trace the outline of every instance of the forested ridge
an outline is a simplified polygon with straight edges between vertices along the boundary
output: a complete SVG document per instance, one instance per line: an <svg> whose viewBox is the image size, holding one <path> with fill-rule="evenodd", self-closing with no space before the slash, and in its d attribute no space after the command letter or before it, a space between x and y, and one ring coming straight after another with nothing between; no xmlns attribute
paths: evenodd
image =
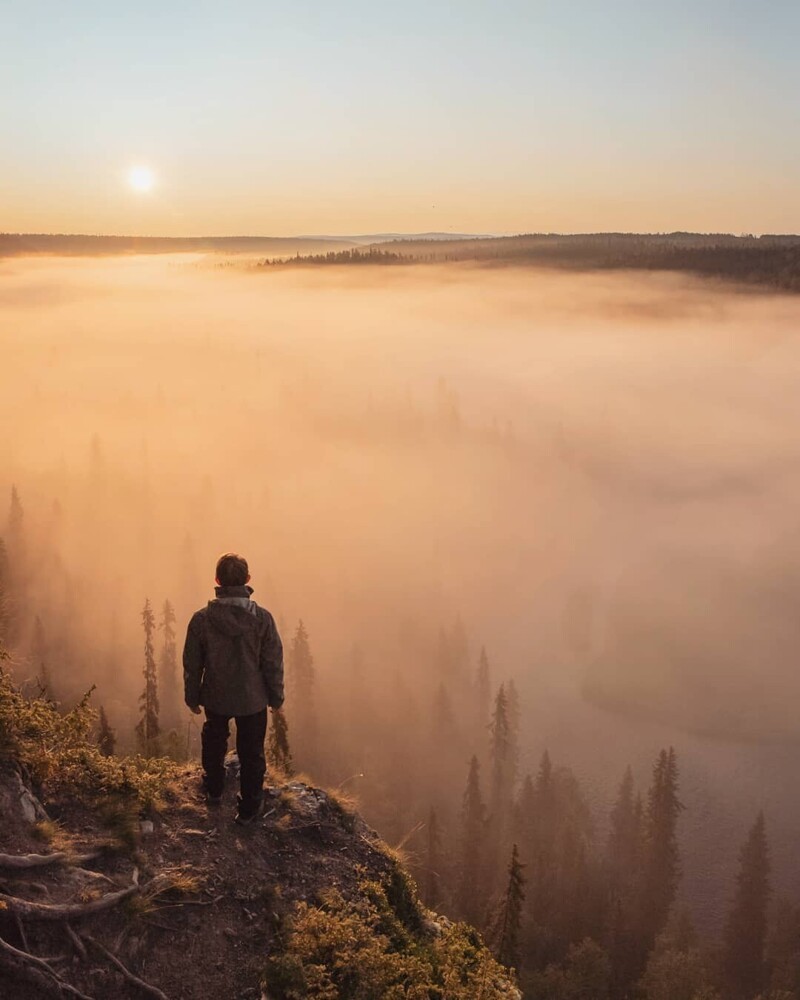
<svg viewBox="0 0 800 1000"><path fill-rule="evenodd" d="M800 237L788 235L738 236L723 234L672 233L667 234L599 233L595 234L531 234L450 241L397 240L367 248L326 253L302 254L282 260L264 261L273 265L375 264L477 262L487 266L533 265L566 270L629 270L683 272L702 277L795 292L800 291Z"/></svg>
<svg viewBox="0 0 800 1000"><path fill-rule="evenodd" d="M516 685L481 647L475 657L465 625L459 619L442 629L423 681L396 673L388 698L375 694L367 652L354 646L348 669L333 688L319 684L313 637L302 620L284 630L288 697L285 710L270 725L268 753L273 773L289 781L295 773L344 793L352 792L378 832L405 852L422 900L432 909L478 928L500 962L515 971L526 998L569 1000L580 997L661 1000L768 997L785 1000L800 996L800 905L783 895L770 879L769 822L754 806L720 937L699 934L682 899L680 748L664 747L650 763L650 782L637 788L630 767L619 779L618 793L608 816L599 818L588 805L589 797L567 764L544 753L532 771L524 769L525 713ZM109 678L79 701L95 707L90 736L101 758L118 760L134 786L173 762L183 764L197 758L197 727L182 707L179 655L181 624L167 595L141 602L141 693L129 717L136 720L129 730L111 724L104 705ZM51 621L34 600L34 551L55 575L66 571L27 520L20 491L13 488L0 550L0 638L11 659L4 665L30 706L69 720L76 708L64 666L81 651L70 644L68 620ZM416 711L418 695L431 710Z"/></svg>

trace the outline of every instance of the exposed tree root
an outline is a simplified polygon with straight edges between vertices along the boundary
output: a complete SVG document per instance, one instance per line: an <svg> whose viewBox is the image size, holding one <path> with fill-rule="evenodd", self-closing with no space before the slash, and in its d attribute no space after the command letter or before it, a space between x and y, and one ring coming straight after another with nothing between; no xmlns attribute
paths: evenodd
<svg viewBox="0 0 800 1000"><path fill-rule="evenodd" d="M64 925L68 936L75 950L84 961L88 961L88 955L84 943L67 921Z"/></svg>
<svg viewBox="0 0 800 1000"><path fill-rule="evenodd" d="M78 855L71 855L66 852L56 852L51 854L43 855L35 854L13 855L0 853L0 868L15 870L26 870L45 867L56 864L73 864L77 865L84 864L98 857L98 852Z"/></svg>
<svg viewBox="0 0 800 1000"><path fill-rule="evenodd" d="M128 970L112 953L96 940L88 935L84 934L83 939L102 954L109 961L113 964L128 981L134 984L144 991L160 1000L170 1000L167 996L156 987L141 979Z"/></svg>
<svg viewBox="0 0 800 1000"><path fill-rule="evenodd" d="M80 1000L94 1000L67 982L53 970L46 961L24 951L17 949L0 937L0 950L6 957L7 963L13 971L34 982L54 996L60 997L66 994L76 997Z"/></svg>
<svg viewBox="0 0 800 1000"><path fill-rule="evenodd" d="M111 908L147 888L135 884L123 890L108 894L96 900L84 903L50 904L32 902L0 892L0 904L4 904L11 914L31 920L63 920L80 919Z"/></svg>

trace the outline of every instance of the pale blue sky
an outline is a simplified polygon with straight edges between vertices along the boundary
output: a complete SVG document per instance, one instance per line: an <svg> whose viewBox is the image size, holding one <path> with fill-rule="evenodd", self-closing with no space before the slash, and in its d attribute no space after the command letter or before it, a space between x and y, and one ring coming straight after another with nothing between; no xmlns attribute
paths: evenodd
<svg viewBox="0 0 800 1000"><path fill-rule="evenodd" d="M437 230L496 231L631 229L654 230L800 231L800 72L796 50L800 33L800 3L679 0L668 5L625 0L554 2L291 2L49 2L0 0L0 230L176 233L291 233ZM135 194L125 182L126 170L134 163L150 164L158 180L152 194Z"/></svg>

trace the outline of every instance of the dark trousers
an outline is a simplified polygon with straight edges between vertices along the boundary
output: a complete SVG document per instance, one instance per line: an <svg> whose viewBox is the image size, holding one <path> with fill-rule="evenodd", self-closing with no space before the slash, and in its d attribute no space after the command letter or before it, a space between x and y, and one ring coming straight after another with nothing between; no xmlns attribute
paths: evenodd
<svg viewBox="0 0 800 1000"><path fill-rule="evenodd" d="M245 809L254 807L261 801L263 794L263 781L266 770L264 744L267 727L267 708L251 715L235 717L236 727L236 748L240 763L240 784L242 805ZM224 761L228 742L230 717L210 712L206 708L206 719L202 731L202 764L205 774L205 787L210 796L222 795L225 775Z"/></svg>

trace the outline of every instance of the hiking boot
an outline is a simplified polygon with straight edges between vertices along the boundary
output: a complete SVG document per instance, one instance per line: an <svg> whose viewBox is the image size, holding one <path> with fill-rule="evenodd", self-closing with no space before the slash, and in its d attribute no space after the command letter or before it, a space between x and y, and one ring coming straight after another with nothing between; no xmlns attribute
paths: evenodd
<svg viewBox="0 0 800 1000"><path fill-rule="evenodd" d="M238 807L234 819L237 824L244 826L252 824L263 814L264 808L264 800L260 800L254 805L245 806L239 796L238 799Z"/></svg>
<svg viewBox="0 0 800 1000"><path fill-rule="evenodd" d="M212 794L208 789L205 778L202 778L199 784L198 792L200 797L207 805L212 807L217 806L221 803L223 797L223 793L222 789L218 794Z"/></svg>

